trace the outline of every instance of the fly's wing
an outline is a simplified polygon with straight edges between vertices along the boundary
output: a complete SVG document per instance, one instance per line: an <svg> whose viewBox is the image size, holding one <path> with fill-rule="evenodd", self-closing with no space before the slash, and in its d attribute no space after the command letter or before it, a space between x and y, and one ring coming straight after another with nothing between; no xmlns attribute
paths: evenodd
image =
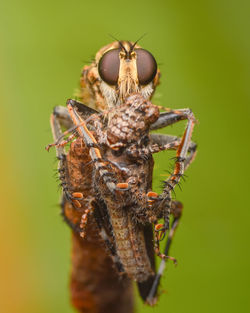
<svg viewBox="0 0 250 313"><path fill-rule="evenodd" d="M144 234L147 252L151 265L151 267L154 273L156 272L155 258L154 247L153 231L152 226L151 224L148 224L144 226ZM152 275L146 280L142 282L137 282L139 293L144 302L145 302L150 291L156 275Z"/></svg>
<svg viewBox="0 0 250 313"><path fill-rule="evenodd" d="M71 103L77 110L80 116L84 119L85 119L92 115L93 114L99 114L97 113L99 112L94 109L88 106L83 103L76 100L71 99Z"/></svg>
<svg viewBox="0 0 250 313"><path fill-rule="evenodd" d="M54 119L52 127L52 130L59 127L62 127L66 129L69 129L74 126L74 124L72 120L68 111L67 107L61 106L56 106L57 107L54 107L53 113L52 115ZM72 104L77 110L82 119L86 119L92 115L92 114L96 114L99 112L89 107L83 103L80 102L76 100L71 99L69 100ZM58 138L62 133L60 128L59 134L56 137ZM54 124L59 122L58 127Z"/></svg>

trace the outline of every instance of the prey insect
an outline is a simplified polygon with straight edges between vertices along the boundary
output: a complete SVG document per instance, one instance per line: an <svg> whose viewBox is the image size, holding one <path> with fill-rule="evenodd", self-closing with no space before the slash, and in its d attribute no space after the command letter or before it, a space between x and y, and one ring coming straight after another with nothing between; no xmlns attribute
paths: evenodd
<svg viewBox="0 0 250 313"><path fill-rule="evenodd" d="M73 255L73 266L71 287L73 305L81 312L92 312L89 303L84 297L86 292L97 291L90 282L78 284L74 281L82 281L88 269L85 265L86 261L81 258L83 248L87 246L87 242L97 243L96 248L106 246L104 254L110 265L103 270L105 278L113 263L117 274L112 273L121 293L126 312L132 312L132 303L128 279L136 279L142 299L151 305L156 303L158 286L168 254L173 235L178 225L182 209L181 203L171 200L171 192L179 182L185 170L195 157L196 145L190 141L195 119L190 109L175 110L159 113L159 109L149 101L158 82L159 74L155 59L149 52L130 42L116 42L101 49L92 65L84 68L81 84L80 100L87 103L89 107L75 100L68 100L66 108L56 107L50 119L55 143L47 147L56 146L63 191L63 215L74 232L73 239L79 243ZM176 158L174 170L164 184L163 192L159 195L152 191L153 154L168 149L176 149ZM149 131L167 126L184 119L189 120L183 138L149 133ZM111 305L118 296L114 293L101 309L97 294L93 304L98 312L104 312L103 307ZM167 243L164 253L160 252L159 241L169 229ZM163 260L156 274L154 257L155 252ZM74 138L67 153L64 146ZM173 224L169 226L170 213L174 215ZM70 129L64 133L61 130L61 124ZM99 255L98 251L88 247L93 255ZM82 259L83 265L74 260ZM163 225L157 222L163 217ZM70 134L66 141L63 137ZM117 279L123 273L123 279Z"/></svg>

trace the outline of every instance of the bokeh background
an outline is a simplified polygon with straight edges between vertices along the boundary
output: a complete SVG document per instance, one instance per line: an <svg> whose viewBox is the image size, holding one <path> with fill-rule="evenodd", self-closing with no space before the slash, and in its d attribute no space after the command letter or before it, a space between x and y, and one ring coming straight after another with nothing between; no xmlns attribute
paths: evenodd
<svg viewBox="0 0 250 313"><path fill-rule="evenodd" d="M0 182L0 243L0 311L4 313L32 313L73 312L68 299L68 276L70 268L70 232L59 215L58 203L60 192L54 174L56 166L55 151L48 153L43 148L52 141L49 123L49 116L54 105L63 105L78 85L81 67L92 58L98 49L113 40L107 34L123 39L136 40L144 33L148 33L139 43L154 54L162 71L161 83L155 96L154 103L174 108L191 107L199 121L194 132L194 139L199 145L197 159L187 172L188 178L182 185L183 192L177 190L177 198L185 203L184 214L171 253L180 262L176 268L169 262L162 285L165 292L156 308L146 308L137 297L137 312L205 313L218 312L248 312L250 308L249 253L249 121L250 79L249 2L241 0L177 1L97 1L63 0L59 1L1 0L0 7L0 122L1 127ZM169 169L169 153L163 153L156 157L154 189L159 192L165 169ZM164 131L179 135L183 132L184 123Z"/></svg>

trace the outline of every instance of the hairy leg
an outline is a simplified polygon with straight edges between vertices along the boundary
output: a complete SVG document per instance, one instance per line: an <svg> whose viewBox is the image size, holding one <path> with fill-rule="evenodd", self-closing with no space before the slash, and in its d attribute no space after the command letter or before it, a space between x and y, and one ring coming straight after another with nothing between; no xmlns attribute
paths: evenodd
<svg viewBox="0 0 250 313"><path fill-rule="evenodd" d="M173 221L171 225L167 240L164 251L164 256L168 256L170 248L174 235L179 224L180 219L182 214L183 206L180 202L176 201L172 201L171 207L170 211L173 216ZM160 283L160 280L162 276L164 271L167 258L162 258L158 271L156 275L150 291L147 297L146 302L150 305L154 305L156 302L157 291Z"/></svg>

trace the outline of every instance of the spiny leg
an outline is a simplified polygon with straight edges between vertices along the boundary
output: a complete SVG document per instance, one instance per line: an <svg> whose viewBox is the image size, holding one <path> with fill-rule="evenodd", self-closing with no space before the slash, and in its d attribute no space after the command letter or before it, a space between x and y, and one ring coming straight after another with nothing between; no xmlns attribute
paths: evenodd
<svg viewBox="0 0 250 313"><path fill-rule="evenodd" d="M183 140L187 131L189 131L190 135L186 136L187 142L180 142L183 146L182 150L179 154L185 155L184 166L185 170L193 160L195 156L196 144L190 141L191 137L192 131L195 121L194 115L190 109L184 109L172 110L161 107L168 112L162 112L159 117L157 121L151 125L150 130L156 130L173 124L182 120L188 119L188 125L182 139ZM151 138L157 143L161 145L174 144L171 142L178 140L178 137L176 137L158 134L151 134ZM187 158L186 153L186 148L191 153ZM159 152L156 147L154 152ZM181 150L180 146L178 150ZM159 149L161 151L165 149ZM178 156L178 152L177 150L177 158Z"/></svg>
<svg viewBox="0 0 250 313"><path fill-rule="evenodd" d="M175 123L182 120L188 119L188 123L183 136L180 141L178 146L178 139L169 140L171 139L171 137L167 137L166 143L162 145L163 138L162 136L160 144L151 147L151 153L160 151L168 149L173 149L177 148L176 158L174 170L169 179L164 182L165 185L162 193L159 197L161 203L157 205L163 210L165 216L165 220L166 228L168 227L169 215L169 210L166 210L166 207L168 207L171 201L171 192L174 188L179 182L185 170L195 157L195 151L196 145L194 148L194 152L190 151L191 144L191 137L195 121L194 115L190 109L181 109L179 110L171 110L168 112L161 113L159 118L155 123L151 125L151 130L158 129ZM150 139L154 138L155 140L159 139L159 135L152 134ZM187 156L189 150L191 155Z"/></svg>
<svg viewBox="0 0 250 313"><path fill-rule="evenodd" d="M54 143L47 145L45 149L48 151L49 151L51 147L55 147L54 146L58 148L59 147L63 147L70 142L76 137L76 134L74 133L69 136L69 137L64 140L62 140L67 134L71 132L71 129L67 131L62 134Z"/></svg>
<svg viewBox="0 0 250 313"><path fill-rule="evenodd" d="M161 134L150 134L151 144L149 147L151 153L157 153L161 151L170 150L177 150L181 142L182 138L176 136ZM189 155L186 158L184 162L184 169L186 170L190 164L191 164L195 157L197 148L197 144L194 142L190 141L189 145L188 150Z"/></svg>
<svg viewBox="0 0 250 313"><path fill-rule="evenodd" d="M96 140L87 127L87 122L92 119L94 121L96 130L101 143L105 140L104 136L101 130L101 123L98 116L98 112L92 109L87 107L83 104L75 100L69 99L67 102L68 109L68 113L75 126L60 135L55 143L47 146L47 151L52 146L58 147L63 146L71 140L75 135L73 134L65 140L61 142L60 141L63 137L72 131L76 130L80 136L84 141L86 145L89 149L90 156L95 165L96 170L99 171L100 175L103 179L111 192L113 192L118 189L122 188L123 190L124 186L116 186L113 177L113 173L107 170L106 161L102 157ZM57 114L63 113L64 119L66 119L67 115L65 111L60 106L59 108L61 109L57 111ZM85 121L82 116L86 117ZM111 164L113 162L107 162ZM92 115L89 114L92 113Z"/></svg>
<svg viewBox="0 0 250 313"><path fill-rule="evenodd" d="M162 209L167 206L167 205L171 200L171 192L174 188L179 182L184 172L185 166L185 162L190 144L191 140L191 137L193 129L195 122L194 116L190 110L184 110L186 115L188 119L188 123L183 136L179 145L177 149L176 158L174 169L172 173L169 178L164 183L164 188L162 194L158 197L161 199L161 203L159 204ZM179 114L183 114L183 112Z"/></svg>
<svg viewBox="0 0 250 313"><path fill-rule="evenodd" d="M171 149L176 150L178 149L181 143L182 139L182 138L174 136L161 134L151 134L150 137L151 142L149 146L149 149L151 153L156 153L162 151ZM189 153L187 157L184 162L184 170L186 170L193 160L195 156L196 152L197 145L193 142L189 143L188 151ZM161 201L161 199L159 195L153 192L148 192L147 197L148 206L150 207L159 205L159 201ZM163 212L163 215L165 215L165 224L164 229L166 230L168 229L169 217L169 212L168 205L165 205ZM168 198L169 199L167 199L170 204L171 201L171 196L169 191ZM163 229L160 230L163 231Z"/></svg>
<svg viewBox="0 0 250 313"><path fill-rule="evenodd" d="M195 121L193 116L191 113L188 117L188 124L183 136L180 140L178 137L167 136L155 134L151 135L151 141L154 143L151 146L151 152L157 152L169 149L177 149L176 160L174 170L169 179L165 183L165 187L162 194L158 197L161 203L155 203L156 207L159 206L158 209L162 210L163 215L164 219L164 225L156 225L156 227L159 227L158 232L155 237L155 248L156 254L162 258L162 262L159 270L160 270L161 275L165 266L165 259L168 254L168 251L172 240L173 234L179 222L180 215L175 217L175 218L169 234L169 238L165 249L164 254L161 254L159 248L159 242L161 238L161 234L165 234L165 232L169 227L170 203L176 203L171 201L171 192L179 181L183 174L185 170L193 160L195 156L196 150L196 144L191 142L191 136ZM152 303L154 297L157 289L158 284L157 277L153 285L156 285L151 293L150 297L148 301ZM189 156L186 155L190 152Z"/></svg>
<svg viewBox="0 0 250 313"><path fill-rule="evenodd" d="M52 112L50 119L51 128L54 141L58 141L57 140L62 134L61 126L59 120L59 118L53 113ZM58 159L60 160L62 157L63 155L65 158L66 152L62 145L61 147L56 148L56 154Z"/></svg>
<svg viewBox="0 0 250 313"><path fill-rule="evenodd" d="M79 201L77 200L81 200L83 194L76 192L72 194L69 191L68 185L66 181L67 171L66 152L64 146L57 146L56 149L56 154L59 161L58 167L58 171L60 175L59 178L60 178L63 191L67 200L71 201L75 208L79 208L81 205ZM60 118L60 116L57 110L57 113L55 113L55 109L54 111L51 115L50 121L52 132L53 138L56 142L62 135L62 131L60 121L62 124L65 119Z"/></svg>
<svg viewBox="0 0 250 313"><path fill-rule="evenodd" d="M162 151L171 150L177 150L181 143L182 139L182 138L175 136L168 135L162 134L150 134L150 141L151 141L149 145L146 149L147 149L147 153L157 153ZM184 162L184 169L186 170L191 163L194 159L195 158L197 145L193 142L189 143L188 151L188 155ZM150 206L158 200L159 200L158 195L153 192L150 191L147 195L148 199L148 205ZM119 183L118 185L117 183L117 188L122 190L122 189L126 190L130 189L128 183ZM148 195L152 193L154 196Z"/></svg>
<svg viewBox="0 0 250 313"><path fill-rule="evenodd" d="M172 149L176 150L180 144L180 141L178 140L162 145L160 145L156 143L150 145L149 148L150 153L157 153L163 151L170 150L174 150Z"/></svg>
<svg viewBox="0 0 250 313"><path fill-rule="evenodd" d="M95 138L92 134L88 129L86 124L79 114L78 113L75 107L75 101L70 99L67 103L68 110L72 120L75 125L80 125L77 129L77 131L79 135L84 141L86 145L89 149L89 153L92 160L96 169L99 173L101 178L102 178L109 189L112 193L116 190L116 184L112 174L114 174L109 171L108 172L107 166L102 158L100 150L98 147L98 144Z"/></svg>
<svg viewBox="0 0 250 313"><path fill-rule="evenodd" d="M180 219L182 215L183 206L180 202L176 201L172 201L171 208L171 213L174 217L168 236L164 251L164 256L168 256L170 248L174 235L179 224ZM156 297L158 288L160 283L160 280L162 276L164 271L167 258L162 258L158 271L156 275L150 291L147 297L146 302L150 305L154 305L156 301Z"/></svg>
<svg viewBox="0 0 250 313"><path fill-rule="evenodd" d="M67 128L69 125L70 127L59 136L57 136L57 140L53 143L46 146L46 150L49 151L50 148L56 146L54 147L64 146L76 137L76 131L82 124L86 124L91 121L91 120L95 122L95 126L99 132L99 137L102 137L103 135L100 128L101 128L100 124L99 117L100 114L95 114L89 115L92 109L90 109L90 112L85 110L87 107L81 103L76 101L77 100L70 100L78 109L81 104L81 107L79 108L83 107L82 111L79 111L85 116L86 114L86 118L83 123L82 121L80 124L74 125L71 119L71 117L67 109L67 108L60 106L55 107L53 113L54 117L58 120L59 124ZM65 137L70 134L70 136L64 140Z"/></svg>
<svg viewBox="0 0 250 313"><path fill-rule="evenodd" d="M185 164L189 143L190 145L190 139L194 122L191 118L189 122L179 146L177 150L175 166L173 172L170 176L164 183L164 187L163 191L159 196L159 201L155 204L155 208L159 211L161 211L164 219L164 224L163 231L169 230L169 218L170 214L171 196L171 192L174 188L179 182L184 173L185 168ZM192 161L192 158L189 160ZM187 165L190 163L186 163Z"/></svg>
<svg viewBox="0 0 250 313"><path fill-rule="evenodd" d="M154 237L154 248L156 255L160 257L162 260L169 259L173 261L175 265L176 263L177 265L177 260L174 258L164 253L164 254L160 252L160 241L164 239L165 233L164 225L162 224L155 224L154 229L155 236Z"/></svg>
<svg viewBox="0 0 250 313"><path fill-rule="evenodd" d="M60 147L56 147L56 155L59 161L58 167L59 177L60 178L62 187L65 194L65 197L68 199L69 196L68 191L66 180L65 181L67 169L66 162L66 152L63 146L58 146ZM56 141L58 137L60 137L62 133L62 132L59 120L57 116L53 113L52 113L50 118L50 122L52 131L53 139Z"/></svg>
<svg viewBox="0 0 250 313"><path fill-rule="evenodd" d="M193 116L192 111L189 109L180 109L172 110L161 107L163 108L168 111L166 112L161 112L159 117L156 122L155 122L150 126L150 130L155 130L166 127L167 126L172 125L178 122L183 120L190 119L191 116Z"/></svg>

